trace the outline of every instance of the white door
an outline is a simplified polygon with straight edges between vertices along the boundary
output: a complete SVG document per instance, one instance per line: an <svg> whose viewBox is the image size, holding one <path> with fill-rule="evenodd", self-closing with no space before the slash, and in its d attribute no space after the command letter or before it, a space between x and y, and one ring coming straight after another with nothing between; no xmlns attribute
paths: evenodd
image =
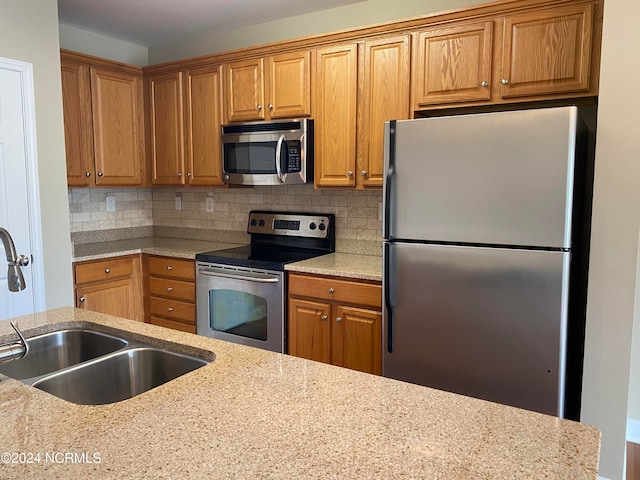
<svg viewBox="0 0 640 480"><path fill-rule="evenodd" d="M42 271L39 265L40 239L40 222L38 210L37 165L35 142L35 112L33 100L32 66L26 63L0 58L0 226L7 230L13 239L17 253L28 256L31 261L29 266L22 268L27 288L19 292L10 292L8 287L6 253L0 241L0 320L31 313L43 309Z"/></svg>

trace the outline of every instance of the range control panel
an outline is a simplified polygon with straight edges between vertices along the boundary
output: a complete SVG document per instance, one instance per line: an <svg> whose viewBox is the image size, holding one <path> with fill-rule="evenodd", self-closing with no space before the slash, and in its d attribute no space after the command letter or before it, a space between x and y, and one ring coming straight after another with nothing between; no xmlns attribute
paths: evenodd
<svg viewBox="0 0 640 480"><path fill-rule="evenodd" d="M249 219L247 232L251 234L255 233L262 234L290 236L318 238L327 238L332 227L333 215L327 215L311 213L288 213L274 212L252 211L249 215Z"/></svg>

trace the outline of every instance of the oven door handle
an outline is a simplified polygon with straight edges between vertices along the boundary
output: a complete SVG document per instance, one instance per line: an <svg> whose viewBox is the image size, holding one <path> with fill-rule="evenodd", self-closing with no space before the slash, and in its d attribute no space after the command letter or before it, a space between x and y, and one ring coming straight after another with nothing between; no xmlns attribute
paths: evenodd
<svg viewBox="0 0 640 480"><path fill-rule="evenodd" d="M198 273L203 275L216 277L220 277L240 280L244 280L262 283L279 283L279 278L264 274L253 272L245 272L242 274L234 274L222 269L217 269L214 267L210 267L206 268L199 268Z"/></svg>

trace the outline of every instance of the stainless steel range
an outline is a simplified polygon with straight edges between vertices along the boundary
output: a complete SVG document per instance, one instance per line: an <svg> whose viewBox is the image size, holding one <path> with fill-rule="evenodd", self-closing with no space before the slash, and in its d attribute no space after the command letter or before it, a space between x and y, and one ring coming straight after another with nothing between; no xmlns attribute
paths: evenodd
<svg viewBox="0 0 640 480"><path fill-rule="evenodd" d="M251 234L251 245L196 254L197 334L283 353L286 349L286 279L284 268L286 264L311 258L333 252L335 248L335 220L333 214L300 213L263 211L252 211L249 215L247 232Z"/></svg>

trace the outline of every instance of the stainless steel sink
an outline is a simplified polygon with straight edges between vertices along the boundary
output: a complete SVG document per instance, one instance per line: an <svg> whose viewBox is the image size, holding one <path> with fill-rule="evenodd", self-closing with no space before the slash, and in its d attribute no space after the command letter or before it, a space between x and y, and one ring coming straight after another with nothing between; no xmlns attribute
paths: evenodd
<svg viewBox="0 0 640 480"><path fill-rule="evenodd" d="M76 404L95 405L112 403L133 397L210 363L204 360L151 347L141 347L128 349L62 371L35 382L33 386Z"/></svg>
<svg viewBox="0 0 640 480"><path fill-rule="evenodd" d="M114 352L127 346L128 342L123 339L99 332L83 329L68 329L36 336L27 340L29 347L29 354L22 359L4 364L0 366L0 373L15 379L22 380L40 376Z"/></svg>

